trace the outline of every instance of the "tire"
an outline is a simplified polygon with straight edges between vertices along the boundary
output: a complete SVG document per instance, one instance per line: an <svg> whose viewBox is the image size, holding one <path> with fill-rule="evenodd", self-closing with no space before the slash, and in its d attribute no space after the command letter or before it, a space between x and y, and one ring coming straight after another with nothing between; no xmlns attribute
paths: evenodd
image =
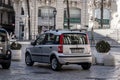
<svg viewBox="0 0 120 80"><path fill-rule="evenodd" d="M3 69L9 69L11 64L11 51L8 50L6 53L7 55L6 54L6 59L5 60L7 61L1 64Z"/></svg>
<svg viewBox="0 0 120 80"><path fill-rule="evenodd" d="M1 64L3 69L9 69L11 64L11 60L5 63L3 63Z"/></svg>
<svg viewBox="0 0 120 80"><path fill-rule="evenodd" d="M85 70L89 70L91 66L91 63L84 63L80 65L82 66L81 67Z"/></svg>
<svg viewBox="0 0 120 80"><path fill-rule="evenodd" d="M31 58L30 54L26 54L25 58L25 62L27 66L33 66L34 63Z"/></svg>
<svg viewBox="0 0 120 80"><path fill-rule="evenodd" d="M56 57L53 57L51 60L51 69L55 71L61 70L62 65L59 63Z"/></svg>

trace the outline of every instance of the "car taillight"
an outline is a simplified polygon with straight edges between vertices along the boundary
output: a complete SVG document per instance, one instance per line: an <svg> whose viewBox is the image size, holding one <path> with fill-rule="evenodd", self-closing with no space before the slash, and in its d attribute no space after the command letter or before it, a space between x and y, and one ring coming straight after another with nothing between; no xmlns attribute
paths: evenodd
<svg viewBox="0 0 120 80"><path fill-rule="evenodd" d="M58 47L58 53L63 53L63 46L61 45L59 46Z"/></svg>
<svg viewBox="0 0 120 80"><path fill-rule="evenodd" d="M59 41L60 45L58 47L58 53L63 53L63 39L64 35L62 33L60 36L60 40Z"/></svg>
<svg viewBox="0 0 120 80"><path fill-rule="evenodd" d="M64 37L62 33L60 36L60 38L59 42L62 46L63 42L63 37Z"/></svg>

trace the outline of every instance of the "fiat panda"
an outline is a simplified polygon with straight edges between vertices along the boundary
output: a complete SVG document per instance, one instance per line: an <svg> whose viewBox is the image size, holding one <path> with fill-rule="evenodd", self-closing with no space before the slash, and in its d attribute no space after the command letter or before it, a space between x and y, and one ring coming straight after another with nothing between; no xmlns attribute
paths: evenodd
<svg viewBox="0 0 120 80"><path fill-rule="evenodd" d="M48 63L50 64L52 69L55 70L60 70L62 66L62 65L75 64L81 65L81 67L85 70L86 70L90 69L92 61L91 51L89 42L88 35L79 31L65 30L49 30L51 31L46 31L46 32L38 36L36 40L30 43L33 46L26 48L25 59L26 65L31 66L35 63L33 62Z"/></svg>

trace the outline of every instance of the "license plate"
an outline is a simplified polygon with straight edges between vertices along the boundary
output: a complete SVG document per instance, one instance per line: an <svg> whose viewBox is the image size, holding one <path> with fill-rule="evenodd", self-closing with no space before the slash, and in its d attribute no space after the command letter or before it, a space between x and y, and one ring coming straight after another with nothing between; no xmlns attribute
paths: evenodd
<svg viewBox="0 0 120 80"><path fill-rule="evenodd" d="M71 48L71 53L83 53L84 52L84 48Z"/></svg>

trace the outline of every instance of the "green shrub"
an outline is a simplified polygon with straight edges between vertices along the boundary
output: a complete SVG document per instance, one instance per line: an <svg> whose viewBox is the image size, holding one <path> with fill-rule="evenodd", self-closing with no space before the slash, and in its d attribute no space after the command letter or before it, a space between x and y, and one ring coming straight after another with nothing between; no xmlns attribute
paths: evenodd
<svg viewBox="0 0 120 80"><path fill-rule="evenodd" d="M108 51L112 48L111 47L109 43L103 40L102 40L98 42L97 41L96 48L97 52L101 53L105 53L110 52Z"/></svg>
<svg viewBox="0 0 120 80"><path fill-rule="evenodd" d="M20 50L22 46L21 44L14 42L10 45L10 48L13 50Z"/></svg>

